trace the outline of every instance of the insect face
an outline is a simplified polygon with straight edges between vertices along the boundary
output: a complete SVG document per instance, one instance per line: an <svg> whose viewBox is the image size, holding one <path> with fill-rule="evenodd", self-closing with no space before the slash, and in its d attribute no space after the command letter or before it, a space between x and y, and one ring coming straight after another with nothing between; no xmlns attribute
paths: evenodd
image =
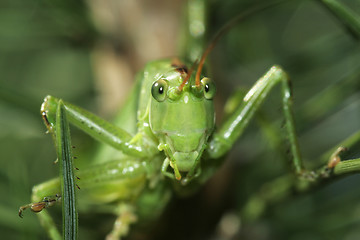
<svg viewBox="0 0 360 240"><path fill-rule="evenodd" d="M182 90L179 90L178 85L182 82L182 78L179 74L178 78L168 79L164 77L154 82L152 88L152 96L150 110L150 125L153 132L158 138L161 145L165 146L165 153L169 159L175 160L179 171L189 172L200 157L205 148L205 144L214 129L214 108L212 99L215 92L215 87L209 78L203 78L202 85L200 88L190 84L190 80Z"/></svg>

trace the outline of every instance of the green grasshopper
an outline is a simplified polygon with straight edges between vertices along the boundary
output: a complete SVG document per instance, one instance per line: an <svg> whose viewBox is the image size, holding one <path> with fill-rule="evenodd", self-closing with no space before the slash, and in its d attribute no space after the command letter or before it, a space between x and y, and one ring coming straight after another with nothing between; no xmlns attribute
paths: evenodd
<svg viewBox="0 0 360 240"><path fill-rule="evenodd" d="M273 66L257 81L222 125L215 128L214 98L216 90L214 82L204 74L202 70L205 59L214 45L213 43L203 54L198 65L174 58L149 62L137 77L135 86L114 125L85 110L66 102L64 104L67 115L71 123L92 137L116 149L117 153L112 150L106 150L87 168L80 171L76 174L81 181L79 195L81 205L115 205L112 211L117 217L114 226L106 239L118 239L127 235L130 225L140 219L152 219L158 217L164 209L173 191L181 195L189 194L199 189L216 171L223 162L227 154L249 123L274 86L281 85L282 100L286 131L289 139L295 172L303 182L311 182L328 178L336 174L340 175L344 166L337 155L345 149L341 148L334 152L327 166L317 171L306 170L302 163L299 150L292 111L292 96L289 78L285 71L279 66ZM41 222L53 239L62 239L45 208L49 207L60 201L60 182L57 178L33 187L32 203L19 208L19 216L27 207L38 213ZM56 111L60 99L47 95L41 107L41 113L48 131L54 136L56 129ZM359 165L359 161L353 160L351 168L355 169Z"/></svg>

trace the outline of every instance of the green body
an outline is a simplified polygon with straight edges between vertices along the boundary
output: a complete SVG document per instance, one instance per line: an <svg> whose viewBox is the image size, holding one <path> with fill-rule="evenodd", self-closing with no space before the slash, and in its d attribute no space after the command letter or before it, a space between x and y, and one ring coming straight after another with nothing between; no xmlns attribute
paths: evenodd
<svg viewBox="0 0 360 240"><path fill-rule="evenodd" d="M195 163L195 159L200 156L208 139L214 128L214 116L213 101L200 97L195 97L190 91L185 89L179 98L175 100L168 99L162 102L158 102L152 97L150 89L154 82L159 79L166 79L172 87L176 88L183 80L181 73L172 66L172 58L149 63L145 66L144 71L139 74L133 91L115 123L125 129L130 129L134 135L130 142L135 145L144 146L147 156L141 157L124 155L113 148L104 146L101 152L95 159L94 168L79 171L81 192L85 192L87 201L107 203L117 201L137 199L142 193L144 199L149 198L146 194L158 200L164 198L169 199L170 190L164 194L164 187L170 179L161 176L161 168L167 156L164 151L159 151L158 147L165 144L170 147L181 171L189 171ZM155 206L144 206L142 201L142 209L154 209ZM136 115L136 121L129 122L128 119ZM181 191L181 184L176 181L179 186L178 190ZM154 201L152 204L158 205L158 201ZM154 197L154 192L160 195ZM102 180L95 179L94 175ZM197 118L189 118L194 115ZM157 215L152 213L151 217Z"/></svg>
<svg viewBox="0 0 360 240"><path fill-rule="evenodd" d="M215 128L215 117L213 99L215 88L210 79L202 77L200 86L195 84L194 74L190 74L189 67L172 58L148 63L142 72L138 74L135 86L122 110L112 124L80 108L50 96L46 97L41 109L42 116L49 131L54 136L55 144L59 145L60 140L56 138L57 119L61 119L57 113L59 103L65 111L69 122L100 142L104 143L92 160L75 174L81 179L77 183L80 188L77 195L79 211L88 211L95 207L100 211L111 212L117 216L113 229L106 239L118 239L128 233L128 227L138 219L151 220L159 216L163 211L173 192L182 195L186 195L195 191L211 177L222 163L227 152L231 149L274 86L280 83L285 124L284 128L291 146L292 166L300 180L285 184L282 190L286 195L299 185L303 191L317 183L331 177L358 171L360 164L360 159L353 159L351 164L342 162L323 167L315 171L306 170L302 164L292 111L292 102L289 78L280 66L274 66L256 82L244 98L239 99L237 93L228 100L234 107L228 112L228 116L222 125ZM44 197L55 196L61 192L60 180L57 178L38 185L33 188L32 201L42 203L45 207L52 206L54 201L42 200ZM41 223L53 239L61 239L60 235L48 212L44 210L39 215ZM186 42L185 55L194 61L189 49L204 52L198 48L204 40L204 34L190 37L193 41ZM206 9L203 1L194 0L188 5L196 9ZM189 14L188 21L199 21L199 16L204 18L203 14ZM19 215L26 208L34 208L29 204L20 208ZM336 153L332 158L339 158Z"/></svg>
<svg viewBox="0 0 360 240"><path fill-rule="evenodd" d="M89 205L122 202L141 203L140 209L145 211L136 213L146 219L157 217L166 205L171 196L170 181L172 181L177 185L176 190L181 194L187 194L190 190L192 192L200 186L197 180L185 186L176 180L165 178L161 173L167 154L163 151L158 151L160 147L169 148L181 172L189 172L196 162L202 155L209 137L213 133L215 120L213 101L202 96L195 96L188 84L176 99L167 98L165 101L159 102L152 97L150 89L154 82L160 79L166 80L169 84L168 90L176 89L184 79L181 74L172 64L172 58L148 63L142 73L138 75L137 82L124 107L119 113L119 117L115 120L116 124L124 129L129 129L130 133L120 130L119 133L133 145L133 150L142 145L142 151L135 151L127 150L130 155L124 154L120 151L108 146L104 145L94 160L86 169L82 169L75 174L82 180L77 183L81 189L78 194L80 201L80 209L87 209ZM105 134L99 135L91 131L100 127L104 122L93 115L68 103L67 108L70 120L79 127L88 129L98 140L109 141ZM53 133L55 126L55 109L59 100L48 95L41 109L47 112L47 120L50 124L49 130ZM39 196L43 195L42 189L46 188L47 194L54 195L59 192L59 180L55 179L33 189ZM99 123L99 126L89 121L83 116ZM148 213L148 209L158 209L157 214L152 211ZM137 121L127 121L135 116ZM113 128L107 131L117 132ZM38 197L32 201L41 201ZM170 167L168 173L172 175ZM142 156L143 151L147 156ZM199 169L201 165L196 165Z"/></svg>

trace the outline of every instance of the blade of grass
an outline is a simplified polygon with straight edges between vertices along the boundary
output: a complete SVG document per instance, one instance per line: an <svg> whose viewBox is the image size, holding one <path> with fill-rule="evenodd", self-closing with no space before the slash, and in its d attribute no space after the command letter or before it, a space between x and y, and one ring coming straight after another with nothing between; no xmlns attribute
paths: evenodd
<svg viewBox="0 0 360 240"><path fill-rule="evenodd" d="M76 206L76 199L75 184L72 161L73 161L71 146L70 132L64 105L61 99L58 104L56 118L56 132L57 152L60 165L61 193L62 193L63 229L63 239L68 240L72 240L77 239L78 220Z"/></svg>

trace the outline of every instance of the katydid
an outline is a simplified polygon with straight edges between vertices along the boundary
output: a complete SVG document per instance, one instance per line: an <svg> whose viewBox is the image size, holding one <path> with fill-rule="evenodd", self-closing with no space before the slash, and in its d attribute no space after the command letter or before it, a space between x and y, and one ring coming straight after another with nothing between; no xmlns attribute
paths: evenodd
<svg viewBox="0 0 360 240"><path fill-rule="evenodd" d="M99 205L116 204L113 212L117 217L114 226L106 239L119 239L128 233L130 225L140 218L154 218L161 214L172 193L171 187L180 194L195 191L212 176L225 159L224 157L238 139L274 86L281 85L283 109L285 120L285 127L291 146L290 150L293 157L293 164L296 174L304 181L312 182L330 177L335 173L341 174L342 163L337 155L343 150L337 150L333 155L328 166L317 171L306 170L302 163L296 135L292 110L292 97L289 77L280 66L273 66L258 80L222 125L215 129L215 117L213 100L216 92L214 81L202 72L202 67L208 53L214 45L213 43L202 56L198 65L185 59L172 58L150 62L138 76L133 90L124 109L122 118L114 125L85 110L66 102L63 104L70 122L92 137L109 145L120 152L118 155L103 159L85 169L81 169L77 174L80 179L79 201L86 198L85 204ZM34 203L21 207L19 212L21 216L24 209L28 208L39 213L39 217L52 239L61 239L60 235L46 210L41 210L55 204L59 199L60 180L57 178L34 187L32 199ZM47 95L40 109L48 131L54 135L56 131L56 110L60 99ZM356 171L360 162L355 160L351 168ZM144 201L151 197L153 201ZM333 164L333 157L338 160Z"/></svg>

